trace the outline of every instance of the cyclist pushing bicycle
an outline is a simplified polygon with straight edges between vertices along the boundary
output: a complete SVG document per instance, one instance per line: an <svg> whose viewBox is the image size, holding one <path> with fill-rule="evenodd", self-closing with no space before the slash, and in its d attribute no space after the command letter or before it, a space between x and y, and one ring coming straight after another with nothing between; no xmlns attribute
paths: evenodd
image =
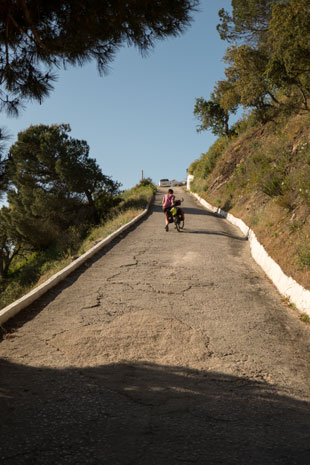
<svg viewBox="0 0 310 465"><path fill-rule="evenodd" d="M174 193L172 189L168 189L168 193L163 196L162 203L163 209L165 216L165 223L166 221L165 229L168 233L169 227L169 222L168 213L170 210L175 201L175 197Z"/></svg>
<svg viewBox="0 0 310 465"><path fill-rule="evenodd" d="M176 227L179 232L184 226L184 214L183 210L179 207L182 201L178 200L176 201L174 193L172 189L169 189L167 194L163 198L162 203L163 209L165 216L165 223L166 221L165 229L167 233L169 230L169 223L174 222Z"/></svg>

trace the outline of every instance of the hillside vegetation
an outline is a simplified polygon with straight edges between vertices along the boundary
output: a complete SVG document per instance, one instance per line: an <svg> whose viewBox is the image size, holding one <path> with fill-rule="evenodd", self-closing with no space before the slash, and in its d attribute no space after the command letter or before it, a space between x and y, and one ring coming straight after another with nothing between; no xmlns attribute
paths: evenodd
<svg viewBox="0 0 310 465"><path fill-rule="evenodd" d="M231 13L220 9L218 31L222 39L229 43L224 59L225 64L225 79L217 82L208 101L201 97L195 99L194 114L199 121L198 132L208 130L219 137L212 147L189 167L189 173L194 175L192 189L211 203L243 219L255 232L259 240L284 271L310 290L310 230L309 223L310 201L310 0L232 0ZM236 124L231 124L231 116L241 109L245 110L243 117Z"/></svg>
<svg viewBox="0 0 310 465"><path fill-rule="evenodd" d="M253 229L260 241L272 257L281 267L285 273L293 277L298 282L310 290L310 120L310 113L300 113L287 118L282 117L265 124L246 125L246 120L239 134L229 139L222 137L215 142L212 147L189 167L189 173L195 175L191 188L210 203L223 209L244 220L247 225Z"/></svg>

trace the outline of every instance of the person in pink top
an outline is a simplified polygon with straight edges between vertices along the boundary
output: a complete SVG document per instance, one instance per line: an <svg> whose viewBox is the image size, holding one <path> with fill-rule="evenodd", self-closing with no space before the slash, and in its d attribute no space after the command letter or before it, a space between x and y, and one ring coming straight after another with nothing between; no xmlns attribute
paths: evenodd
<svg viewBox="0 0 310 465"><path fill-rule="evenodd" d="M169 189L167 194L165 194L162 201L162 205L165 216L166 223L165 228L165 229L168 233L169 227L168 212L174 203L175 201L175 196L172 189Z"/></svg>

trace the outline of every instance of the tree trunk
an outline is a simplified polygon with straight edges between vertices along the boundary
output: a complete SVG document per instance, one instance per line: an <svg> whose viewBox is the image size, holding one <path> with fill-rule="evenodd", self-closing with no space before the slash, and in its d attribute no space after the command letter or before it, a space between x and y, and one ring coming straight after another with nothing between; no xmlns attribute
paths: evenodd
<svg viewBox="0 0 310 465"><path fill-rule="evenodd" d="M13 259L19 252L21 248L22 247L18 246L14 250L12 254L10 254L10 251L7 247L3 247L0 253L0 276L5 279L8 275L9 268Z"/></svg>
<svg viewBox="0 0 310 465"><path fill-rule="evenodd" d="M89 205L90 209L91 208L93 216L93 221L94 219L95 224L99 224L100 223L100 219L96 208L95 205L92 195L89 191L85 191L85 194L87 198Z"/></svg>
<svg viewBox="0 0 310 465"><path fill-rule="evenodd" d="M225 134L228 138L230 137L229 122L229 116L227 111L225 114L224 124L225 126Z"/></svg>
<svg viewBox="0 0 310 465"><path fill-rule="evenodd" d="M273 94L269 91L268 93L267 91L268 94L271 98L276 104L280 105L280 103Z"/></svg>

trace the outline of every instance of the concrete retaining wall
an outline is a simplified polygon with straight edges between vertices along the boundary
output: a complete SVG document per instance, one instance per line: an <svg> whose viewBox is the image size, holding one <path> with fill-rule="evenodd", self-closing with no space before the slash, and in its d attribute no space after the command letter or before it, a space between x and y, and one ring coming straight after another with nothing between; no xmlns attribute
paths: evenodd
<svg viewBox="0 0 310 465"><path fill-rule="evenodd" d="M187 175L187 190L191 191L190 190L191 183L194 179L194 176L192 175Z"/></svg>
<svg viewBox="0 0 310 465"><path fill-rule="evenodd" d="M310 316L310 291L307 290L293 279L285 274L280 267L268 254L264 248L257 239L255 234L242 220L237 218L221 209L213 206L203 199L196 193L191 193L201 204L209 210L227 219L231 223L237 226L248 239L250 243L251 253L253 258L261 267L266 274L271 280L278 290L284 297L288 298L291 303L294 303L299 310L306 313Z"/></svg>
<svg viewBox="0 0 310 465"><path fill-rule="evenodd" d="M43 295L43 294L56 285L85 262L108 244L114 239L133 225L146 215L152 202L150 202L142 213L101 241L66 267L54 275L42 284L34 289L24 296L1 310L0 311L0 325L2 324Z"/></svg>

